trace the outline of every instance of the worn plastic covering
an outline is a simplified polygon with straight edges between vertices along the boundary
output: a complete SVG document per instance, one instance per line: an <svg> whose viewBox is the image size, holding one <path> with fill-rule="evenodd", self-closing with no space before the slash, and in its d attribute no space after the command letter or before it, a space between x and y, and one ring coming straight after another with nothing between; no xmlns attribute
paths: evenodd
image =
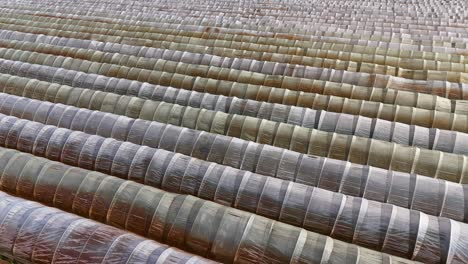
<svg viewBox="0 0 468 264"><path fill-rule="evenodd" d="M56 68L35 64L9 61L0 59L0 72L28 77L33 72L41 72L41 68L50 75L34 76L41 80L74 86L79 85L84 88L109 92L182 105L235 114L250 116L311 128L315 128L322 131L365 137L392 142L403 145L412 145L422 148L438 150L451 153L468 155L468 134L451 131L392 122L380 119L372 119L364 116L344 114L311 109L302 107L289 106L232 97L183 90L176 88L149 84L125 79L109 77L93 74L86 74L82 72ZM86 83L79 83L75 81L77 75L85 77ZM139 102L137 98L127 99L129 105ZM137 113L127 111L128 116L136 118Z"/></svg>
<svg viewBox="0 0 468 264"><path fill-rule="evenodd" d="M20 263L63 263L73 261L79 263L214 263L214 262L182 251L141 237L134 234L62 211L0 192L0 251L3 256L7 256Z"/></svg>
<svg viewBox="0 0 468 264"><path fill-rule="evenodd" d="M303 153L331 158L388 169L404 172L410 172L464 184L467 178L468 170L463 169L468 162L467 156L401 145L389 142L354 136L327 132L290 124L280 123L262 119L213 111L142 99L133 100L129 96L59 85L10 75L0 75L0 89L4 92L17 95L25 95L31 98L70 105L119 114L126 113L139 113L139 118L161 122L214 133L221 134L292 150ZM97 125L98 119L92 117L92 121ZM88 133L96 133L91 131L84 131Z"/></svg>
<svg viewBox="0 0 468 264"><path fill-rule="evenodd" d="M273 258L283 263L299 259L305 263L314 262L318 259L341 262L346 260L371 259L377 263L410 262L365 248L343 242L299 228L256 215L190 196L173 194L133 182L123 180L103 174L69 166L16 151L0 148L0 162L2 170L1 186L2 190L83 216L124 229L193 253L226 263L241 259L249 263L270 262ZM336 208L327 215L324 210L302 212L304 223L324 233L340 229L333 236L349 242L420 261L450 258L463 258L466 228L464 224L446 219L440 219L415 212L404 214L417 220L411 226L402 224L407 228L415 226L415 232L419 228L423 234L413 235L408 231L402 233L398 228L403 216L384 220L379 223L369 220L374 218L366 206L363 211L355 212L353 204L366 201L359 199L346 200L343 196L334 203L331 199L328 203L329 209ZM198 183L205 187L204 196L211 195L218 196L222 199L228 198L230 185L216 188L211 179ZM146 183L161 181L175 185L175 178L158 179L154 173L158 174L162 169L150 165L148 169L154 176L146 178ZM279 215L284 219L297 220L299 210L290 208ZM305 188L310 200L321 197L325 198L323 191ZM246 188L257 186L255 176L251 174L249 182L243 181L239 183ZM234 169L227 168L218 181L222 183L231 180L226 174L232 173ZM337 219L331 222L327 219L338 213L340 206L336 202L347 203ZM294 192L289 192L287 201L294 203L302 199ZM250 205L252 196L237 201L239 204ZM369 204L380 210L393 208L371 202ZM354 229L353 224L362 225L371 225L375 228ZM275 200L278 194L265 194L266 201ZM268 186L275 187L275 180L267 180ZM451 236L450 232L456 228L458 236ZM330 198L337 197L332 192L328 192ZM395 213L404 209L395 207ZM323 252L333 252L329 256ZM210 166L210 170L218 169ZM90 226L86 228L88 235ZM448 240L440 240L441 236ZM390 227L384 227L391 222ZM193 178L192 183L198 182Z"/></svg>
<svg viewBox="0 0 468 264"><path fill-rule="evenodd" d="M274 177L349 195L392 204L402 207L415 209L428 214L447 217L459 221L467 221L465 190L464 186L437 179L433 179L418 175L384 170L329 158L314 157L283 149L259 144L234 138L153 122L132 119L107 113L98 112L61 105L52 105L45 103L47 107L40 113L49 113L35 117L49 125L31 122L1 115L0 145L39 155L69 164L89 169L96 169L122 177L142 180L147 167L155 151L141 146L138 151L134 148L133 155L123 155L122 158L134 158L120 165L119 169L111 171L109 164L97 167L96 160L100 148L114 146L107 144L103 146L106 137L170 151L260 174ZM16 116L24 116L28 109L35 114L36 108L28 108L28 104L37 107L34 100L8 95L0 94L0 101L4 102L0 108L0 112L11 113L10 105L18 106ZM59 129L54 126L75 130L91 132L102 137L76 132L70 133L63 129ZM41 142L50 149L35 147L35 142ZM200 178L205 171L199 171ZM106 142L119 143L108 139ZM54 112L60 114L52 118ZM121 153L127 153L125 148Z"/></svg>
<svg viewBox="0 0 468 264"><path fill-rule="evenodd" d="M63 38L51 36L45 36L39 39L35 34L20 32L10 32L6 30L0 30L0 36L4 39L8 38L12 40L25 41L86 49L89 49L149 58L162 59L180 62L203 65L228 68L232 70L239 70L262 73L272 75L274 74L325 81L333 81L345 84L353 85L353 87L347 91L352 93L353 89L362 90L367 86L360 87L364 84L375 85L381 84L385 87L368 87L369 94L384 88L412 91L416 90L420 93L427 93L452 99L468 99L468 93L465 91L468 86L455 83L449 83L441 81L418 81L397 77L379 74L376 74L375 79L369 77L369 74L353 72L353 78L342 78L347 76L343 71L339 71L296 64L287 64L275 62L259 61L247 58L234 58L224 57L208 54L201 54L184 51L150 48L143 46L128 45L116 43L112 45L107 45L103 42L72 38ZM449 54L445 57L441 56L437 59L440 61L458 61L463 64L463 57L456 57ZM281 66L290 70L278 72L271 70ZM401 52L396 59L404 59L406 54ZM412 60L417 59L419 54L415 53L410 55ZM315 48L323 42L312 42ZM389 50L379 50L379 52L389 52ZM322 92L329 92L327 88ZM360 51L365 53L368 49ZM346 49L347 43L342 49ZM323 49L327 47L319 47ZM346 92L343 88L342 92Z"/></svg>
<svg viewBox="0 0 468 264"><path fill-rule="evenodd" d="M195 195L201 198L261 215L358 245L404 257L415 256L416 244L424 248L428 248L428 252L439 251L443 252L429 258L443 258L445 254L442 246L443 242L434 246L433 237L450 237L450 228L445 228L446 223L452 221L446 218L439 218L392 205L344 195L288 181L273 178L203 161L163 150L152 149L127 142L101 138L99 146L86 144L94 136L50 126L44 126L38 131L51 130L45 138L42 133L35 138L27 138L33 145L33 154L55 160L61 160L77 167L84 160L94 162L86 167L122 178L138 182L172 192ZM40 192L42 180L47 182L46 187L52 181L61 182L70 167L56 163L48 163L40 172L34 186L33 197L41 202L53 201L53 192L48 194ZM8 154L1 184L1 188L14 193L17 185L22 184L21 177L22 166L26 166L25 154L17 153L11 158ZM3 134L0 130L0 139L4 139L5 146L17 146L23 130L30 130L26 123L34 123L26 120L16 120L12 117L3 117L2 121L11 124L12 129ZM425 202L424 192L413 198L414 209L421 208L434 212L443 206ZM99 187L106 196L118 192L118 185L101 183ZM458 203L448 204L456 208L463 208L463 199L459 199ZM419 184L430 188L430 180L426 185L425 177L421 177ZM459 195L463 197L463 186L458 185ZM455 246L459 242L450 240L445 243ZM105 214L94 219L104 222ZM415 234L423 239L410 239ZM385 180L386 174L384 170L380 178ZM333 179L324 178L324 184ZM462 233L466 224L460 224ZM385 246L386 239L388 244L402 246ZM116 220L107 214L107 219ZM376 221L373 217L379 217L380 221Z"/></svg>

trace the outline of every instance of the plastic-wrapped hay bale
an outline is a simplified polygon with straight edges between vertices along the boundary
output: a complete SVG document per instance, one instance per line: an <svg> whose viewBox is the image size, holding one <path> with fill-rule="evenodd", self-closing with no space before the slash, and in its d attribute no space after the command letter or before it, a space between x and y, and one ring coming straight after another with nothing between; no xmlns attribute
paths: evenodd
<svg viewBox="0 0 468 264"><path fill-rule="evenodd" d="M445 216L460 221L467 221L464 205L464 187L441 180L429 178L417 175L385 170L332 159L310 156L279 148L219 135L159 123L133 119L106 113L68 107L59 104L55 105L48 103L35 104L33 100L9 95L2 98L3 104L0 112L10 113L13 105L20 106L17 101L29 100L26 109L16 109L19 117L30 111L36 114L36 108L43 104L47 105L35 118L51 125L95 133L101 136L111 136L115 139L167 150L245 170L296 182L350 195L393 204L406 208L412 208L429 214ZM3 128L0 133L1 144L27 152L33 152L36 139L42 138L48 142L57 128L30 122L23 126L14 125L25 123L12 117L2 117ZM60 161L70 164L76 164L84 168L93 169L99 150L105 139L80 133L74 133L68 136ZM146 167L152 155L145 151L143 156L135 155L135 163L144 162L141 166ZM68 126L62 121L74 113L77 117L67 121ZM140 173L133 172L135 179L143 179ZM38 155L44 155L46 150L42 148L41 152L34 152ZM53 113L63 113L62 118L58 115L53 119ZM438 193L432 193L431 189L439 189ZM55 155L48 158L56 158L59 156ZM114 125L109 128L108 123Z"/></svg>
<svg viewBox="0 0 468 264"><path fill-rule="evenodd" d="M1 241L0 250L2 254L10 257L16 261L23 263L51 263L76 261L90 263L99 263L106 262L119 263L154 262L159 261L175 263L215 263L206 259L186 253L175 248L169 247L124 231L53 208L12 196L1 191L0 216L0 227Z"/></svg>
<svg viewBox="0 0 468 264"><path fill-rule="evenodd" d="M418 253L403 246L385 245L383 237L393 237L393 233L401 235L392 238L400 241L395 243L413 248L411 240L406 241L405 237L422 229L430 230L439 236L448 236L447 230L443 229L444 223L451 221L445 218L438 218L395 206L343 195L303 185L262 176L211 163L208 163L181 155L122 142L106 138L94 152L96 156L88 158L94 162L94 170L111 174L125 179L129 179L169 191L196 195L202 198L262 215L290 224L296 225L306 229L377 250L408 258ZM32 153L50 158L71 154L67 159L74 166L79 160L73 160L74 153L87 152L81 142L86 141L84 137L75 147L76 140L64 145L63 135L75 136L68 130L58 128L50 136L50 141L38 136L33 144L40 151ZM19 184L15 177L28 160L23 157L29 155L18 153L12 157L6 156L10 161L6 163L2 188L7 191L15 193L15 183ZM41 170L34 188L40 188L41 184L49 185L51 181L60 182L68 167L57 163L50 163ZM119 187L111 181L99 185L98 191L102 189L103 195L115 194ZM53 193L44 193L34 190L34 199L44 203L54 200ZM421 239L414 242L422 247L428 247L430 251L436 250L430 244L431 239ZM98 211L91 217L100 221L106 218L106 214ZM14 144L15 137L11 131L5 141L6 145ZM427 204L421 202L426 197L415 197L415 204L422 207ZM410 224L417 219L426 219L430 222ZM442 255L429 257L427 259L443 257ZM378 223L373 218L377 216L381 219ZM427 181L426 187L430 187L430 181ZM22 158L24 162L18 162Z"/></svg>
<svg viewBox="0 0 468 264"><path fill-rule="evenodd" d="M172 194L132 182L97 173L71 167L15 151L2 149L0 163L12 164L9 160L15 160L24 155L30 158L23 167L23 171L18 175L8 168L11 173L2 173L2 183L11 182L12 186L16 184L19 188L15 188L15 194L69 210L74 213L95 219L125 229L202 256L227 263L247 262L251 263L276 261L280 263L294 261L309 263L325 257L325 261L341 261L351 258L353 262L358 262L371 260L378 262L410 262L402 259L349 244L262 217L189 196ZM425 248L412 257L416 260L433 260L439 257L426 254ZM29 167L44 164L37 177L33 175ZM451 254L458 257L460 253L454 248ZM323 253L332 252L331 256ZM461 243L457 240L450 243Z"/></svg>

